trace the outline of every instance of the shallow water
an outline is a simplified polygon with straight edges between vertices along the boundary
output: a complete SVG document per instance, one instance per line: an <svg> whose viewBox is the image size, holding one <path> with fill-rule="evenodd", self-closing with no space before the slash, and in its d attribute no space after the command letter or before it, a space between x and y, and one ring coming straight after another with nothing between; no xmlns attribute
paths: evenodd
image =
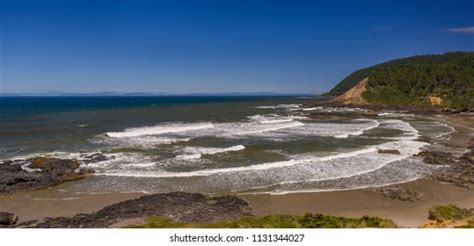
<svg viewBox="0 0 474 246"><path fill-rule="evenodd" d="M103 153L111 159L83 166L96 170L96 176L69 185L68 189L77 192L127 192L140 191L149 192L184 191L210 193L280 193L353 189L405 182L417 179L429 174L434 167L422 163L411 157L428 144L417 140L420 135L436 139L448 138L456 129L438 119L424 118L406 114L383 113L378 117L369 119L363 118L328 122L305 119L304 114L309 112L356 111L363 109L329 108L303 108L302 104L308 103L312 100L293 97L216 97L182 98L156 97L152 98L61 98L41 98L49 102L28 98L23 101L16 99L0 105L0 112L4 117L0 121L0 159L17 159L40 155L80 159L82 154ZM378 154L378 149L398 149L401 155Z"/></svg>

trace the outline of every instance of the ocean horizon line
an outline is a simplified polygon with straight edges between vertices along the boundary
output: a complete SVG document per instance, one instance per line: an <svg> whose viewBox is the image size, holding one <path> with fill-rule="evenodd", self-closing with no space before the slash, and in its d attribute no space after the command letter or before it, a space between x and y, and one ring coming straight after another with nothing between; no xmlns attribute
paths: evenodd
<svg viewBox="0 0 474 246"><path fill-rule="evenodd" d="M242 92L216 93L155 93L135 92L131 93L125 92L105 92L83 93L76 93L62 92L58 93L47 92L43 93L0 93L0 97L86 97L90 96L95 97L109 97L120 96L155 97L190 96L190 97L195 96L309 96L316 97L320 94L312 93L287 93L265 92L248 92L250 93Z"/></svg>

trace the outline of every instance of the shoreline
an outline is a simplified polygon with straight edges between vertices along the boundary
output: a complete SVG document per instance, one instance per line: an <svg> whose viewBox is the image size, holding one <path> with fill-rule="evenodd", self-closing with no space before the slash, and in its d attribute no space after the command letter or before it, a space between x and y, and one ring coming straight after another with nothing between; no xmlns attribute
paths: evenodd
<svg viewBox="0 0 474 246"><path fill-rule="evenodd" d="M424 200L412 202L395 200L383 196L376 192L374 188L370 188L355 190L321 192L305 193L296 193L281 195L246 195L240 197L249 202L255 215L262 216L274 214L279 214L302 215L309 212L348 217L375 216L393 220L398 226L405 227L419 227L427 221L428 215L428 210L434 206L452 204L462 208L470 208L474 207L474 191L433 180L425 179L420 179L415 181L384 187L392 187L397 186L412 189L422 193Z"/></svg>
<svg viewBox="0 0 474 246"><path fill-rule="evenodd" d="M415 190L423 195L423 201L401 201L388 198L376 192L375 188L369 188L350 190L280 194L236 195L248 202L253 211L253 215L260 216L275 214L303 215L307 212L349 217L358 217L366 215L377 216L393 220L400 227L419 227L427 221L429 209L436 205L443 205L452 204L464 208L474 208L474 190L459 187L449 183L424 178L404 183L386 186L384 187L401 187ZM76 182L72 181L42 190L19 192L14 194L0 195L0 211L15 213L19 218L19 222L23 222L48 217L68 217L83 213L92 213L114 203L138 198L147 194L143 193L100 193L96 194L84 193L73 193L67 192L67 186ZM438 115L448 121L456 128L450 139L437 142L443 146L455 148L466 148L472 134L474 117L459 115Z"/></svg>

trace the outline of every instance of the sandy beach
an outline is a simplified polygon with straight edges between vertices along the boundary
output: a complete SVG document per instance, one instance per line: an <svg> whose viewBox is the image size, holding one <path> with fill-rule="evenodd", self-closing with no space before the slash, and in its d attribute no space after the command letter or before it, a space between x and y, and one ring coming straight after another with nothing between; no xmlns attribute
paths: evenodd
<svg viewBox="0 0 474 246"><path fill-rule="evenodd" d="M440 205L453 204L465 208L470 208L474 207L474 191L431 180L422 179L413 182L397 185L416 190L423 194L424 200L415 202L400 201L387 198L379 194L372 189L368 189L345 191L310 193L299 193L283 195L269 195L243 196L242 198L248 201L253 210L256 215L282 214L288 214L299 215L309 212L351 217L358 217L366 215L375 216L391 219L398 225L402 227L417 227L423 224L428 218L428 210L435 205Z"/></svg>
<svg viewBox="0 0 474 246"><path fill-rule="evenodd" d="M241 195L240 197L249 202L254 214L258 216L273 214L287 214L300 215L308 212L353 217L357 217L365 215L385 217L392 220L401 227L419 227L427 220L429 209L436 205L452 204L465 208L474 208L474 190L458 187L451 184L429 179L420 179L415 181L396 185L418 191L423 195L423 200L414 202L394 200L383 196L376 192L374 188L328 192L298 193L279 195L260 194L256 195ZM17 214L20 222L48 217L70 216L80 213L91 213L111 204L126 200L137 198L144 195L144 193L73 193L68 191L67 187L75 182L70 182L43 190L24 192L20 192L13 194L0 196L0 210ZM450 116L443 116L450 121L457 130L448 141L448 145L458 148L464 148L472 136L470 136L473 123L472 117Z"/></svg>
<svg viewBox="0 0 474 246"><path fill-rule="evenodd" d="M383 217L391 219L398 225L404 227L417 227L426 222L428 215L428 210L435 205L453 204L465 208L474 208L474 191L449 184L427 179L422 179L416 181L397 185L419 191L423 194L423 201L411 202L395 200L383 196L371 189L366 189L343 191L307 193L299 193L280 195L244 195L240 197L249 202L255 215L260 216L274 214L284 214L301 215L309 212L351 217L358 217L366 215ZM74 198L68 193L60 191L61 187L69 185L65 184L60 186L45 190L19 193L0 197L1 210L18 214L20 222L48 217L71 216L80 213L91 213L111 204L126 200L137 198L145 194L141 193L80 194L74 194Z"/></svg>

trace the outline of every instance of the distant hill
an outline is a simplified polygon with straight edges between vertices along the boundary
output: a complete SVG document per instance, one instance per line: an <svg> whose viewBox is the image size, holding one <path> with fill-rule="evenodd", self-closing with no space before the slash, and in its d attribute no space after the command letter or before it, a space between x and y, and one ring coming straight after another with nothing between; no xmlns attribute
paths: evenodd
<svg viewBox="0 0 474 246"><path fill-rule="evenodd" d="M440 55L425 55L393 60L356 71L351 74L335 86L332 90L324 95L331 96L341 99L347 97L348 91L366 79L363 92L359 94L363 97L359 100L371 104L396 105L412 105L425 106L432 105L457 109L474 109L474 52L451 52Z"/></svg>

